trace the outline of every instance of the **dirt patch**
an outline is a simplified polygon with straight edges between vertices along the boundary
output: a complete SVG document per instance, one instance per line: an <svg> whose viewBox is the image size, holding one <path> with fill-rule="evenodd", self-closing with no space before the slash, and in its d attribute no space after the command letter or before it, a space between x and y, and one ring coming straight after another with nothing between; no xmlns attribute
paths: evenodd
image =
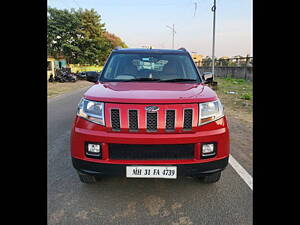
<svg viewBox="0 0 300 225"><path fill-rule="evenodd" d="M65 213L64 209L60 209L62 210L58 210L54 212L54 213L50 215L50 224L59 224L61 223L61 219L63 218Z"/></svg>
<svg viewBox="0 0 300 225"><path fill-rule="evenodd" d="M239 119L234 118L236 117L227 116L228 123L230 134L230 151L231 153L248 172L252 175L253 175L253 126L252 122Z"/></svg>
<svg viewBox="0 0 300 225"><path fill-rule="evenodd" d="M239 161L248 172L252 175L253 171L252 172L253 150L253 92L252 94L253 87L253 83L250 81L246 81L241 79L223 78L217 78L215 79L218 83L217 88L213 90L215 90L222 103L224 106L224 112L228 121L228 123L230 134L230 151L233 156Z"/></svg>
<svg viewBox="0 0 300 225"><path fill-rule="evenodd" d="M148 211L148 213L152 216L159 215L161 210L164 206L165 204L165 200L160 198L160 197L155 196L151 195L152 196L147 197L144 202L145 207ZM169 213L167 212L163 212L164 215Z"/></svg>
<svg viewBox="0 0 300 225"><path fill-rule="evenodd" d="M131 218L135 216L136 212L136 206L137 202L132 202L128 203L127 207L124 211L120 211L122 212L115 214L112 218L114 219L122 217L120 218L122 218L126 217Z"/></svg>
<svg viewBox="0 0 300 225"><path fill-rule="evenodd" d="M226 116L245 122L248 124L252 124L253 118L252 120L253 114L253 84L251 81L247 81L242 79L222 78L217 78L215 79L218 83L217 88L214 89L218 96L224 106L224 111Z"/></svg>
<svg viewBox="0 0 300 225"><path fill-rule="evenodd" d="M75 90L93 85L93 83L83 80L79 80L75 82L67 82L63 83L55 82L48 82L48 88L47 97L50 98L67 93Z"/></svg>
<svg viewBox="0 0 300 225"><path fill-rule="evenodd" d="M178 221L179 222L173 222L172 225L193 225L193 223L189 217L185 216L186 217L180 217Z"/></svg>
<svg viewBox="0 0 300 225"><path fill-rule="evenodd" d="M175 215L176 211L176 210L181 208L182 206L182 204L175 202L171 207L172 210Z"/></svg>
<svg viewBox="0 0 300 225"><path fill-rule="evenodd" d="M82 210L78 212L75 216L75 217L80 219L87 220L88 218L88 212L84 210Z"/></svg>

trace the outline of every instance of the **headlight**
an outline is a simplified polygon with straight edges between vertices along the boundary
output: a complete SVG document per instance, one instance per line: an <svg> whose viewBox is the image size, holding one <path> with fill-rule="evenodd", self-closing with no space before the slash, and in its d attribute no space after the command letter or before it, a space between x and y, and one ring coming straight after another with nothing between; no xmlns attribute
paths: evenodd
<svg viewBox="0 0 300 225"><path fill-rule="evenodd" d="M77 116L84 118L90 121L104 126L105 125L104 114L104 104L105 103L101 102L92 101L85 99L83 97L78 106Z"/></svg>
<svg viewBox="0 0 300 225"><path fill-rule="evenodd" d="M216 120L224 116L223 107L219 99L218 100L210 102L202 103L199 104L199 126Z"/></svg>

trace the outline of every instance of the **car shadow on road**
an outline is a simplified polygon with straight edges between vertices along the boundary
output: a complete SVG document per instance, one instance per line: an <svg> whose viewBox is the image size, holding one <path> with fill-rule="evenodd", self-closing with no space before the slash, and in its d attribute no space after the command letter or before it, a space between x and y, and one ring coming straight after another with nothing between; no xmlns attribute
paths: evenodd
<svg viewBox="0 0 300 225"><path fill-rule="evenodd" d="M228 167L223 172L221 179L217 183L211 184L203 184L197 178L181 177L174 179L159 179L112 177L103 177L94 184L84 184L80 182L75 171L69 177L68 182L64 182L63 190L51 196L57 196L49 204L49 217L52 225L56 220L63 224L98 224L99 220L103 224L163 224L193 224L197 224L198 219L203 220L205 215L207 222L212 218L219 220L222 218L228 219L228 222L223 220L224 224L248 224L244 221L251 221L251 215L244 217L249 214L248 210L252 207L251 202L246 199L251 199L252 193L238 176L232 168ZM215 210L218 210L218 215L215 214ZM228 215L236 215L233 217L228 217ZM232 206L228 207L229 201Z"/></svg>

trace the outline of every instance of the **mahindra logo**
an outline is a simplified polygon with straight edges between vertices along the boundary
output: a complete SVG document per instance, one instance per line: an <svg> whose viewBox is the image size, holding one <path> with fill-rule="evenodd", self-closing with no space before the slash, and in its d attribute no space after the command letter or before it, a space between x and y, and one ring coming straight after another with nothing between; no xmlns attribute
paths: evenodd
<svg viewBox="0 0 300 225"><path fill-rule="evenodd" d="M155 106L148 106L144 108L146 109L145 110L150 113L153 112L157 112L159 109L159 107Z"/></svg>

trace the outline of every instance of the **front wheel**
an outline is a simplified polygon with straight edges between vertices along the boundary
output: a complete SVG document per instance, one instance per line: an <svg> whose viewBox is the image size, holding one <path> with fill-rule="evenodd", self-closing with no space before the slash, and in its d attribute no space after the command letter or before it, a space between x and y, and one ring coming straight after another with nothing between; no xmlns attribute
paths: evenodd
<svg viewBox="0 0 300 225"><path fill-rule="evenodd" d="M78 172L79 178L82 183L91 184L96 183L96 180L94 176L85 174Z"/></svg>
<svg viewBox="0 0 300 225"><path fill-rule="evenodd" d="M219 181L221 176L221 172L222 171L218 172L208 175L201 177L199 177L201 181L201 182L209 184L207 183L214 183Z"/></svg>

